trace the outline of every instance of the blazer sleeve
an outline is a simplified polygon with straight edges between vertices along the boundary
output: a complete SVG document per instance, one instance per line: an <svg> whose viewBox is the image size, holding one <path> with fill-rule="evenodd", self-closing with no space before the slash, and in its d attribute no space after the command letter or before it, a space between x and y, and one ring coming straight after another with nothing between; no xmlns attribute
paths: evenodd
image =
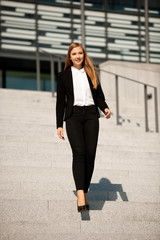
<svg viewBox="0 0 160 240"><path fill-rule="evenodd" d="M62 127L63 127L63 120L65 108L65 89L63 79L63 77L61 73L58 73L57 82L57 92L56 109L56 122L57 128Z"/></svg>
<svg viewBox="0 0 160 240"><path fill-rule="evenodd" d="M107 108L109 109L109 107L105 101L105 97L101 86L100 81L99 83L96 90L96 95L98 107L101 109L101 112L102 110L105 114L104 109Z"/></svg>

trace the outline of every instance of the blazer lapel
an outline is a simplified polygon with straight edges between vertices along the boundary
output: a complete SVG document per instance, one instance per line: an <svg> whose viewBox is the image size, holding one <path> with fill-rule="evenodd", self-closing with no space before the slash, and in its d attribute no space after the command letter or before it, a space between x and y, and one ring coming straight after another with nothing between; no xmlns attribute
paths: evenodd
<svg viewBox="0 0 160 240"><path fill-rule="evenodd" d="M68 73L67 80L68 81L67 85L69 88L72 95L74 95L73 86L73 80L72 76L71 67L68 69Z"/></svg>
<svg viewBox="0 0 160 240"><path fill-rule="evenodd" d="M88 74L87 75L87 76L90 87L93 97L94 95L94 90L92 82Z"/></svg>

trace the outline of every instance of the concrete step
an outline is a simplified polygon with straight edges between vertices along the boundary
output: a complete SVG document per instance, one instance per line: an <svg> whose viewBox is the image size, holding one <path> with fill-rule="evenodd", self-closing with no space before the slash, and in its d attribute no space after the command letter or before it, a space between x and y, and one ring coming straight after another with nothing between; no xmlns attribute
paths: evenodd
<svg viewBox="0 0 160 240"><path fill-rule="evenodd" d="M28 96L28 98L32 97L33 98L39 96L37 97L46 98L50 98L51 96L51 92L44 91L40 91L24 90L8 89L1 88L0 91L1 95L0 93L1 98L5 98L8 99L8 96L15 98L21 98L23 100L27 98Z"/></svg>
<svg viewBox="0 0 160 240"><path fill-rule="evenodd" d="M4 89L0 89L0 99L2 100L6 100L6 102L12 100L10 99L16 100L21 99L21 102L28 102L25 100L29 100L29 101L37 99L42 99L43 101L48 100L52 100L56 101L56 92L54 97L53 98L50 92L42 91L34 91L20 90ZM125 100L127 99L122 99L120 95L120 106L121 108L129 105L129 103L133 103L132 104L132 105L130 104L130 107L137 107L137 105L142 108L143 108L143 101L142 104L140 104L135 101L128 99L128 101ZM110 107L114 107L115 105L115 98L107 97L106 100ZM149 101L150 104L153 101ZM126 104L121 104L124 103Z"/></svg>
<svg viewBox="0 0 160 240"><path fill-rule="evenodd" d="M65 240L74 240L72 239L80 240L84 239L89 240L91 239L91 234L89 233L77 232L79 233L48 233L48 232L43 234L43 233L38 234L40 233L32 234L33 233L28 234L24 233L22 231L19 233L13 233L15 232L8 234L3 234L2 239L3 240L13 239L16 240L26 240L30 239L35 240ZM107 232L107 240L129 240L127 239L134 240L159 240L160 236L160 235L156 234L131 234L123 233L125 234L116 234L118 233L108 234ZM92 240L106 240L106 233L96 233L92 232ZM6 229L5 223L3 226ZM9 224L9 229L11 228Z"/></svg>
<svg viewBox="0 0 160 240"><path fill-rule="evenodd" d="M67 136L66 137L64 133L65 141L60 140L56 133L55 132L55 137L42 137L42 135L39 139L37 135L34 139L34 136L19 136L21 137L15 136L9 136L11 137L5 136L0 136L0 148L4 149L8 147L9 149L13 147L17 144L24 145L26 144L29 148L31 142L32 142L34 146L41 145L45 145L42 147L46 148L50 148L50 145L52 145L52 149L56 151L55 146L59 144L61 145L62 143L62 148L66 148L69 149L68 146L70 147ZM114 150L116 146L118 152L119 151L126 151L125 149L129 150L130 151L141 151L141 148L144 152L148 151L153 152L153 149L155 152L159 152L160 146L159 141L154 141L150 140L150 141L145 140L147 141L140 140L142 141L135 140L137 141L127 140L129 141L125 140L123 142L123 139L119 140L107 140L99 137L97 147L97 151L103 147L105 149L109 149L107 150L112 151L112 147ZM57 152L58 154L58 150L57 148ZM19 137L19 142L18 140Z"/></svg>
<svg viewBox="0 0 160 240"><path fill-rule="evenodd" d="M18 119L27 120L27 116L28 118L32 113L34 117L36 118L44 117L47 115L51 116L49 117L55 116L56 111L55 107L55 103L51 102L51 103L47 105L44 103L35 104L34 102L27 105L25 104L17 105L15 102L15 107L12 102L7 104L6 104L2 102L1 105L4 108L0 110L0 112L4 114L3 115L4 118L8 118L13 115L13 119ZM139 127L144 126L145 122L145 119L144 114L141 109L135 109L135 110L130 108L126 114L123 110L119 115L119 120L120 124L125 125L127 125L131 127L134 123L136 125ZM150 113L149 114L149 126L155 126L155 115L154 111ZM112 111L111 119L107 121L113 122L116 122L116 112L111 109ZM100 111L101 117L104 118L104 114ZM13 114L16 112L16 115ZM16 108L16 110L13 109Z"/></svg>
<svg viewBox="0 0 160 240"><path fill-rule="evenodd" d="M35 111L39 110L40 112L44 110L45 109L50 109L52 114L52 112L55 112L56 108L56 99L49 98L47 100L43 98L41 99L39 98L35 99L29 98L31 99L26 99L23 101L22 99L10 98L6 99L0 99L1 101L1 106L3 106L3 109L0 110L8 115L9 113L14 111L13 110L12 106L16 106L18 107L14 110L18 113L20 109L23 112L25 112L25 108L26 109L29 114L28 110L32 110L35 109ZM119 114L120 120L124 120L123 119L126 121L130 119L131 120L130 118L136 119L140 118L139 119L145 118L144 106L140 106L140 105L133 106L133 103L131 102L125 102L125 105L120 107ZM110 104L111 116L114 118L116 115L116 107ZM150 109L149 108L149 112L148 119L154 119L154 108ZM102 117L104 115L99 108Z"/></svg>
<svg viewBox="0 0 160 240"><path fill-rule="evenodd" d="M33 123L27 124L29 126L22 127L20 122L19 124L19 128L11 125L5 126L0 126L0 131L1 135L28 136L34 137L33 136L38 137L36 136L43 137L41 136L48 137L48 136L52 137L56 136L55 140L56 138L57 140L57 130L55 125L50 124L46 125L48 124L45 122L39 125L35 123L31 122ZM113 128L110 128L100 129L101 135L106 137L106 140L108 140L109 136L113 136L112 137L119 135L118 134L123 136L122 138L124 138L126 134L126 138L127 140L127 136L133 133L133 137L136 136L137 136L138 139L138 135L142 134L143 137L144 129L139 130L134 128L135 129L131 128L127 129L128 128L123 127L119 129L117 127L117 132L115 134L111 135L111 134L113 131L113 129L116 129L116 126L114 124ZM65 126L64 127L64 133L66 138L67 138ZM124 132L124 137L123 135L123 129L125 128ZM148 137L149 135L154 133L148 133ZM151 138L152 138L154 139L155 138L151 136ZM128 130L128 134L127 132Z"/></svg>
<svg viewBox="0 0 160 240"><path fill-rule="evenodd" d="M131 234L137 236L149 236L154 235L155 239L160 235L158 218L159 220L159 205L155 204L141 204L125 202L121 203L109 202L99 202L89 203L94 208L86 215L79 216L81 215L76 212L76 201L64 201L53 201L45 201L15 200L1 200L1 206L3 206L1 222L1 233L5 235L7 233L10 237L14 237L18 234L22 233L21 237L28 235L37 236L37 234L45 234L45 232L52 234L59 234L62 238L62 233L78 234L93 234L106 233L113 237L115 234L122 237L123 234ZM81 221L80 217L81 217L86 221ZM101 224L97 224L100 220ZM74 207L75 211L72 211ZM71 224L73 228L70 228Z"/></svg>
<svg viewBox="0 0 160 240"><path fill-rule="evenodd" d="M107 152L111 150L114 151L138 152L155 152L160 153L160 148L155 146L150 146L150 148L143 146L127 146L127 147L123 145L121 146L117 145L113 146L109 143L105 144L98 144L98 151L103 153L105 157L105 152ZM33 143L28 143L28 152L32 153L33 152L50 152L54 153L56 148L56 152L60 152L63 149L67 151L69 150L70 152L70 148L69 144L64 144L63 142L63 145L58 143L60 142L54 143L54 147L52 143L36 143L31 142ZM8 144L8 149L10 144L10 147L14 146L14 143ZM4 148L5 150L5 147Z"/></svg>
<svg viewBox="0 0 160 240"><path fill-rule="evenodd" d="M22 102L28 100L36 99L38 98L44 100L52 99L56 101L56 94L55 92L55 97L52 97L51 92L42 91L38 91L22 90L4 89L0 89L0 99L5 99L6 101L12 99L21 99ZM115 98L110 97L106 97L106 101L108 102L109 106L111 106L115 105ZM125 104L126 106L128 102L132 102L131 108L132 106L133 108L136 104L139 105L136 102L129 99L128 100L126 103L126 99L122 99L120 95L120 97L121 103L125 102ZM142 107L143 107L143 102L142 105L141 103ZM122 104L121 108L123 106Z"/></svg>
<svg viewBox="0 0 160 240"><path fill-rule="evenodd" d="M21 131L21 135L0 135L0 144L1 148L5 148L5 146L11 147L20 144L26 144L29 146L31 142L36 146L39 145L44 145L44 147L48 147L49 149L52 144L53 150L55 146L59 144L62 148L70 147L69 143L68 138L64 132L65 141L63 141L57 136L57 132L54 132L51 137L51 135L49 136L37 135L33 133L32 135L24 135L24 137ZM159 152L160 145L159 140L156 140L152 139L148 140L147 137L143 142L143 139L138 139L134 140L134 138L128 140L123 137L119 138L118 140L116 137L114 141L113 137L107 139L100 136L98 140L97 151L98 151L100 146L100 148L104 147L104 149L108 148L111 152L113 147L113 149L118 146L117 151L124 151L129 150L129 151L133 150L134 152L135 148L137 151L139 148L148 150L148 152L151 152L154 148L155 152ZM58 148L57 151L58 153ZM141 151L140 149L139 152Z"/></svg>
<svg viewBox="0 0 160 240"><path fill-rule="evenodd" d="M69 152L71 151L70 146L67 139L65 142L57 138L56 142L52 143L53 142L39 142L35 141L29 142L7 142L3 144L0 145L1 151L2 152L11 151L15 150L19 148L22 152L23 151L31 153L41 152L42 153L57 153L62 151L62 149L67 152L68 150ZM107 152L110 151L139 152L147 152L160 153L160 147L158 146L156 146L156 144L149 147L144 145L138 145L132 146L132 144L128 146L116 144L118 145L112 145L109 141L105 143L98 143L98 151L103 153L105 157L105 153Z"/></svg>
<svg viewBox="0 0 160 240"><path fill-rule="evenodd" d="M34 91L21 91L20 89L20 92L16 91L13 92L9 91L3 92L0 88L0 100L5 101L6 104L10 102L11 102L12 99L14 104L17 99L17 101L19 105L22 103L22 104L29 103L33 101L38 104L41 100L42 104L45 101L47 105L50 101L56 102L56 93L54 98L53 98L50 92L46 92L40 91L42 92ZM141 102L137 102L130 99L124 98L123 100L122 96L119 96L119 102L120 110L122 109L129 108L129 103L131 108L136 109L137 107L143 109L144 109L144 105L143 98ZM109 98L105 98L110 108L115 108L116 104L115 97L111 98L110 96ZM148 100L148 105L154 107L154 100L152 99L153 100ZM19 102L18 100L22 99Z"/></svg>
<svg viewBox="0 0 160 240"><path fill-rule="evenodd" d="M95 193L101 190L101 194L102 190L107 192L118 192L118 196L120 200L119 192L134 193L141 195L145 194L149 192L153 197L154 194L158 195L160 190L158 184L154 185L150 185L143 183L135 182L135 184L133 184L133 180L131 183L131 180L123 184L113 183L110 182L109 179L104 178L102 179L96 183L92 182L90 186L90 193L93 192L93 194L97 194ZM38 181L40 180L34 181L29 181L27 178L26 181L8 181L10 180L0 182L0 189L6 191L17 191L22 192L20 191L25 191L29 193L29 191L33 192L34 191L39 191L43 192L43 190L46 191L64 191L62 192L66 191L66 186L65 182L60 182L59 180L43 181ZM72 180L67 182L67 187L68 191L73 192L75 188L75 185L73 179ZM151 199L150 197L147 199Z"/></svg>
<svg viewBox="0 0 160 240"><path fill-rule="evenodd" d="M49 107L53 106L53 111L55 110L56 100L56 98L52 98L50 94L48 97L47 97L43 95L42 96L38 95L37 96L29 95L22 95L16 96L16 92L13 97L9 94L5 96L3 95L2 94L0 98L1 102L5 107L4 111L8 109L11 109L12 111L11 105L17 105L17 108L22 108L23 111L25 108L29 109L29 105L32 108L34 108L34 106L39 106L39 109L43 109L46 105L46 108L51 108ZM122 118L124 117L122 116L131 117L136 117L136 113L138 113L137 117L144 116L144 104L135 104L131 101L128 101L124 100L126 101L121 101L119 105L120 106L119 113ZM114 116L116 112L116 103L114 98L114 100L110 100L110 98L107 102ZM149 120L151 116L152 118L152 114L154 114L154 106L151 107L153 108L149 108Z"/></svg>
<svg viewBox="0 0 160 240"><path fill-rule="evenodd" d="M64 158L64 155L58 156L58 158L56 158L52 155L45 158L44 156L40 156L40 158L38 158L39 154L34 157L31 156L35 154L26 155L17 157L16 156L12 158L9 153L0 157L0 166L31 167L48 167L65 168L69 168L71 167L71 163L72 157L68 155L67 154ZM146 171L155 171L155 172L160 170L160 161L158 160L150 159L152 160L148 159L141 160L140 155L139 158L134 160L130 159L123 159L121 160L116 158L116 157L111 159L105 158L105 159L101 156L96 158L95 163L95 169L102 169L123 170L128 170L126 171L132 170L139 171L137 170Z"/></svg>
<svg viewBox="0 0 160 240"><path fill-rule="evenodd" d="M22 118L22 112L20 117L19 115L14 112L13 113L13 117L11 114L8 118L6 117L0 120L1 125L0 129L2 133L6 130L11 131L16 131L20 128L23 132L27 129L32 130L34 131L39 129L41 131L39 132L41 132L50 127L51 131L56 130L56 119L54 111L52 115L47 114L49 110L48 109L47 113L42 112L42 113L37 115L36 113L29 115L26 113L24 113ZM120 125L116 125L116 121L107 120L103 118L100 118L100 130L101 132L117 134L119 132L126 134L133 133L133 135L140 136L140 133L145 134L145 130L144 123L141 127L135 124L129 125L130 124ZM153 127L153 131L150 130L152 134L154 134L152 132L155 132L155 128ZM64 130L65 128L65 122L64 124ZM155 134L155 135L159 136L159 134ZM45 129L40 129L43 127ZM116 129L117 131L114 130Z"/></svg>
<svg viewBox="0 0 160 240"><path fill-rule="evenodd" d="M35 109L29 107L28 111L24 106L25 111L23 111L20 109L15 115L15 111L12 112L8 110L9 112L10 113L5 112L1 112L4 116L5 117L1 120L1 124L5 126L7 121L15 127L17 126L17 123L16 122L14 125L13 120L15 121L17 120L20 124L23 123L32 123L36 122L38 124L46 124L44 123L50 124L52 125L55 120L55 110L54 112L51 106L51 109L45 107L45 108L38 112L37 113L36 108L38 108L38 106L36 106ZM138 118L131 117L127 119L127 118L120 119L121 128L124 127L124 129L129 129L131 128L141 130L142 128L145 133L145 122L144 117ZM105 119L107 127L107 129L110 127L114 126L116 123L116 119L117 118L113 117L109 120L107 120ZM155 122L154 118L151 118L149 122L149 129L151 132L155 132ZM32 117L31 119L31 115L26 112L33 112ZM151 115L154 116L154 115L155 114ZM100 117L103 118L105 117ZM11 121L12 118L12 123ZM50 111L50 115L49 113Z"/></svg>
<svg viewBox="0 0 160 240"><path fill-rule="evenodd" d="M113 203L106 208L106 210L97 211L98 209L93 210L89 212L87 217L91 220L89 221L81 221L80 219L81 215L77 213L76 208L76 201L68 201L66 205L64 202L50 201L43 201L15 200L7 200L5 201L1 200L1 206L3 206L1 221L1 233L6 232L9 234L21 233L22 232L26 234L38 234L47 232L48 233L79 233L77 232L86 233L96 233L125 234L146 234L152 234L159 235L160 233L157 210L158 208L154 204L153 208L148 205L143 205L140 212L138 206L131 206L127 209L127 203L122 203L121 205L114 207L118 203ZM98 207L103 204L103 207L109 204L99 203ZM121 206L125 204L126 212ZM101 224L97 224L100 220ZM152 213L154 216L152 219Z"/></svg>
<svg viewBox="0 0 160 240"><path fill-rule="evenodd" d="M13 174L15 173L16 175L20 174L21 175L22 173L25 174L35 175L37 173L42 174L42 176L48 173L50 176L57 174L63 175L64 173L69 176L71 171L71 169L64 166L63 168L56 167L56 164L55 166L49 167L29 167L5 166L1 166L1 172L5 177L5 173L7 173L9 172ZM99 173L99 175L104 176L108 176L112 175L113 176L117 176L118 174L125 177L139 177L139 179L143 178L150 179L148 178L153 178L154 180L159 179L160 179L159 171L160 170L156 168L151 171L152 170L145 170L147 171L141 170L130 170L132 169L127 170L123 170L115 169L115 170L107 168L106 169L102 168L98 168L94 170L96 171L96 177ZM27 172L31 171L30 172L30 173Z"/></svg>
<svg viewBox="0 0 160 240"><path fill-rule="evenodd" d="M6 233L7 232L9 236L16 236L21 233L21 237L27 235L32 236L36 236L42 234L42 236L49 233L53 236L61 236L56 240L63 239L67 238L61 238L72 232L72 236L77 236L77 234L82 237L77 239L83 239L84 234L88 234L92 235L97 234L106 238L106 234L112 237L117 234L117 239L123 239L122 235L128 236L132 235L130 239L137 239L137 235L138 237L142 236L142 240L143 239L154 239L159 240L160 233L159 232L159 225L157 222L127 221L129 222L107 221L101 221L101 225L98 225L95 220L89 221L82 221L73 219L72 215L69 217L71 218L67 217L65 222L59 220L55 221L51 220L50 222L29 222L25 221L9 223L1 223L2 232ZM152 234L154 238L150 238ZM114 239L113 237L108 239ZM118 236L122 236L120 238ZM98 238L93 238L96 239Z"/></svg>
<svg viewBox="0 0 160 240"><path fill-rule="evenodd" d="M112 149L106 152L105 153L105 157L103 153L104 152L99 151L99 149L97 149L96 157L95 161L101 163L106 162L106 167L108 163L112 163L117 162L121 164L121 163L136 164L153 165L151 164L159 165L160 159L160 153L150 152L139 152L129 151L131 152L123 151L112 151ZM34 167L34 160L36 164L39 160L39 163L43 161L47 163L48 162L53 161L53 164L58 161L63 163L71 162L72 158L72 154L71 150L66 152L65 153L61 151L57 151L53 153L48 152L46 153L38 152L40 153L29 153L23 152L19 150L20 151L12 151L12 156L9 151L1 152L0 159L3 161L7 160L9 161L13 159L13 161L19 161L27 159L31 162L32 161ZM62 144L62 148L63 150L63 146ZM51 165L50 163L49 166Z"/></svg>
<svg viewBox="0 0 160 240"><path fill-rule="evenodd" d="M97 190L93 191L92 190L88 192L88 200L91 201L104 201L102 202L108 201L112 201L121 202L125 201L143 203L159 203L160 205L160 195L159 193L151 192L139 192L124 192L121 186L121 184L113 184L117 187L112 186L110 192L106 187L106 191L101 191ZM24 200L55 200L60 201L69 200L73 200L76 198L75 197L71 191L61 190L54 190L54 186L53 185L53 189L45 190L15 190L1 189L0 195L0 199L5 200L21 199ZM91 189L93 188L94 184L91 184ZM92 207L91 205L91 208L93 211Z"/></svg>
<svg viewBox="0 0 160 240"><path fill-rule="evenodd" d="M1 216L1 222L7 222L26 221L31 223L35 222L39 222L43 221L44 223L59 220L63 221L64 224L66 220L63 215L66 211L65 217L70 218L73 214L72 220L79 221L79 215L81 215L77 213L77 204L76 200L65 200L60 201L54 200L39 200L37 203L37 200L30 200L20 199L8 200L0 199L0 205L2 209ZM119 222L124 221L131 221L136 222L134 221L151 222L159 222L160 210L160 203L144 203L122 202L96 201L89 201L91 211L88 212L91 218L103 221ZM101 219L103 215L103 220Z"/></svg>
<svg viewBox="0 0 160 240"><path fill-rule="evenodd" d="M62 151L63 151L68 154L72 151L71 150L69 144L62 144L64 145L55 142L54 144L50 143L30 143L24 142L20 143L14 142L12 142L5 145L0 146L0 149L1 153L5 153L7 152L14 153L18 152L27 153L46 153L57 154ZM99 151L99 154L103 155L104 158L106 158L106 154L108 151L115 152L113 151L124 152L129 152L133 154L136 152L139 153L144 153L142 152L149 153L160 153L160 149L157 147L151 147L148 149L147 147L135 146L122 146L116 145L118 146L106 145L108 146L100 144L98 146L97 154Z"/></svg>
<svg viewBox="0 0 160 240"><path fill-rule="evenodd" d="M24 167L11 167L1 166L0 172L1 178L1 182L29 182L55 182L57 184L63 185L63 182L68 185L73 185L73 179L71 167L70 169L65 168L61 169L57 168L41 168L33 167L35 168L28 167L30 168ZM101 188L104 184L107 187L111 185L116 186L114 185L120 186L129 185L144 185L149 187L155 186L155 187L160 185L160 179L159 172L140 171L112 170L105 170L95 169L92 179L92 184Z"/></svg>
<svg viewBox="0 0 160 240"><path fill-rule="evenodd" d="M14 135L19 134L33 135L33 132L38 135L38 132L40 136L40 134L47 135L48 137L48 133L50 130L52 134L53 137L53 132L57 132L55 119L49 116L48 119L51 119L48 121L45 117L44 119L42 115L42 118L36 119L29 120L25 124L25 121L16 119L16 123L14 124L11 122L7 125L5 121L0 126L0 130L2 134ZM106 128L104 128L100 126L100 130L104 136L108 137L108 134L112 135L110 136L118 135L118 133L123 134L128 136L128 135L133 133L133 136L137 136L137 139L142 133L142 137L145 132L145 127L143 126L140 127L136 125L137 124L131 126L125 125L120 126L118 127L114 122L111 124L109 124L104 127ZM154 134L158 136L160 135L156 133L155 132L155 128L153 127L154 128L149 128L148 137L150 133L151 134ZM64 123L63 129L65 130L65 125ZM115 129L118 131L114 133ZM45 132L45 128L46 130L47 132ZM113 135L110 134L113 133ZM40 121L38 120L41 119ZM28 133L27 131L28 128Z"/></svg>
<svg viewBox="0 0 160 240"><path fill-rule="evenodd" d="M128 137L126 137L126 134L120 134L116 133L116 134L109 133L105 134L101 129L99 133L98 143L104 143L104 141L107 141L108 144L108 141L110 145L123 145L132 144L133 147L133 145L150 146L159 146L160 148L160 137L158 136L152 136L148 135L137 138L137 136L133 136L131 137L128 133ZM60 140L57 135L57 131L56 130L54 131L52 130L53 133L52 136L45 136L41 135L37 136L31 135L33 136L27 135L19 135L15 130L15 135L13 135L5 134L5 132L1 132L0 137L0 144L1 144L9 142L32 142L30 141L37 142L48 142L52 143L56 142ZM64 129L64 133L66 136L66 132ZM34 135L34 131L33 129L33 133Z"/></svg>

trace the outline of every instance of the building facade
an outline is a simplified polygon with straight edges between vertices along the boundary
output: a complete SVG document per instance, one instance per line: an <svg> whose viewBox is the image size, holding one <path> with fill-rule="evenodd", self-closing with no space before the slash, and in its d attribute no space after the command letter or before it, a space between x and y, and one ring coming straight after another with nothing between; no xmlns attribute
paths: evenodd
<svg viewBox="0 0 160 240"><path fill-rule="evenodd" d="M0 71L1 87L25 89L36 89L36 64L35 57L37 49L40 53L41 65L41 90L46 90L50 91L50 69L49 54L53 54L55 59L59 56L65 56L69 45L73 42L82 42L81 0L35 0L11 1L1 0L0 4ZM84 39L86 51L96 65L107 60L113 60L137 62L160 63L160 0L155 0L85 0L84 3L84 29L85 35ZM54 64L55 66L55 76L58 70L57 59Z"/></svg>

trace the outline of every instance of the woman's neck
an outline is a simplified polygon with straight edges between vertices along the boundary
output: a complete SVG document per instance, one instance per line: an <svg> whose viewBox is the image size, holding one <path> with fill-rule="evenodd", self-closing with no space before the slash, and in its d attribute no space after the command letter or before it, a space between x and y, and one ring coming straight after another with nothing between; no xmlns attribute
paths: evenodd
<svg viewBox="0 0 160 240"><path fill-rule="evenodd" d="M79 70L83 67L81 66L77 66L79 67L73 66L71 66Z"/></svg>

